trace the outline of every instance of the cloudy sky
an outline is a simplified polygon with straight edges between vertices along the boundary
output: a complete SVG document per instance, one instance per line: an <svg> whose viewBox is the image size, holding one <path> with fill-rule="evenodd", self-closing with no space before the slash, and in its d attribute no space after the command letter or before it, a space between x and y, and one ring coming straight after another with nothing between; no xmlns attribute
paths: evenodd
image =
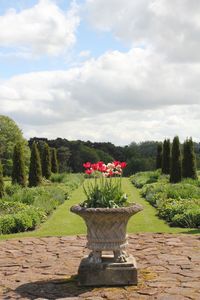
<svg viewBox="0 0 200 300"><path fill-rule="evenodd" d="M64 137L70 140L75 139L98 141L110 141L118 145L128 144L132 141L159 140L177 135L183 140L191 135L196 142L200 140L200 0L79 0L75 1L65 0L0 0L0 114L7 115L14 119L22 129L27 138L35 136L52 138Z"/></svg>

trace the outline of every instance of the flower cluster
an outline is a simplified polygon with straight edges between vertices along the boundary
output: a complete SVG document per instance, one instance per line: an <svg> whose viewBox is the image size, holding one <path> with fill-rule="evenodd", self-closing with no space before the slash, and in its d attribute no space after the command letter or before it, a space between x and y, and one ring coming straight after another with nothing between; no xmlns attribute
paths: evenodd
<svg viewBox="0 0 200 300"><path fill-rule="evenodd" d="M93 175L94 179L86 181L86 185L83 186L85 194L87 198L81 205L85 207L94 207L92 208L101 207L114 208L124 206L127 202L127 195L123 193L121 184L122 178L122 171L127 166L126 162L114 161L111 163L106 164L102 161L100 161L94 164L87 162L82 165L86 168L85 173L89 175Z"/></svg>
<svg viewBox="0 0 200 300"><path fill-rule="evenodd" d="M100 161L98 162L93 164L89 162L84 163L83 165L86 170L85 169L85 173L89 175L97 171L103 173L101 174L105 177L110 177L116 175L120 176L122 175L122 171L126 166L127 165L126 162L114 161L111 163L106 164L102 161Z"/></svg>

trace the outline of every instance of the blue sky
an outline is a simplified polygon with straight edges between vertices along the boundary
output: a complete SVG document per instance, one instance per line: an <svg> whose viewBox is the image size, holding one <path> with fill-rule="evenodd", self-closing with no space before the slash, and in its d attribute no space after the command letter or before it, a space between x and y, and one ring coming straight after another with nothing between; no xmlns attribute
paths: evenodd
<svg viewBox="0 0 200 300"><path fill-rule="evenodd" d="M133 141L160 140L178 135L182 141L188 136L192 136L195 140L199 140L200 92L199 86L200 66L200 1L192 0L133 0L34 0L0 0L0 114L8 115L16 121L26 137L41 136L50 138L63 137L69 139L77 139L97 141L110 141L118 145L128 144Z"/></svg>

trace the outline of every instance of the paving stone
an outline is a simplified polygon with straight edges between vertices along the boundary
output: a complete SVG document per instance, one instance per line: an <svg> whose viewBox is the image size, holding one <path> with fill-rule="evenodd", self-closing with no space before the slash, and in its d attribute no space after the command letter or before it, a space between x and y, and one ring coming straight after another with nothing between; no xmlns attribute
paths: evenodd
<svg viewBox="0 0 200 300"><path fill-rule="evenodd" d="M84 235L56 237L12 239L0 242L0 299L4 300L9 299L15 300L20 299L29 300L33 299L44 300L48 299L75 300L81 299L96 300L110 299L123 300L128 299L141 300L146 299L159 300L200 300L200 240L199 236L152 233L143 233L141 234L131 234L129 240L129 251L136 259L138 267L138 286L105 288L87 288L78 286L76 276L80 261L89 251L85 248L86 240Z"/></svg>

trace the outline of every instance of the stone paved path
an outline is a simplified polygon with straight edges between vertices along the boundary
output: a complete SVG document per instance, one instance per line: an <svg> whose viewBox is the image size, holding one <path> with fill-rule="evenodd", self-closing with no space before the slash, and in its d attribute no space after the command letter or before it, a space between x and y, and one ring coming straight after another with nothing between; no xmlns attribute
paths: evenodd
<svg viewBox="0 0 200 300"><path fill-rule="evenodd" d="M81 288L77 286L76 272L81 258L88 252L85 248L85 236L78 236L39 238L26 238L19 240L0 241L0 299L65 299L78 300L82 299L99 300L108 299L112 300L129 299L159 299L165 300L200 299L200 236L160 234L138 234L129 236L129 251L136 257L139 270L139 283L137 287L132 286L128 287L112 288Z"/></svg>

